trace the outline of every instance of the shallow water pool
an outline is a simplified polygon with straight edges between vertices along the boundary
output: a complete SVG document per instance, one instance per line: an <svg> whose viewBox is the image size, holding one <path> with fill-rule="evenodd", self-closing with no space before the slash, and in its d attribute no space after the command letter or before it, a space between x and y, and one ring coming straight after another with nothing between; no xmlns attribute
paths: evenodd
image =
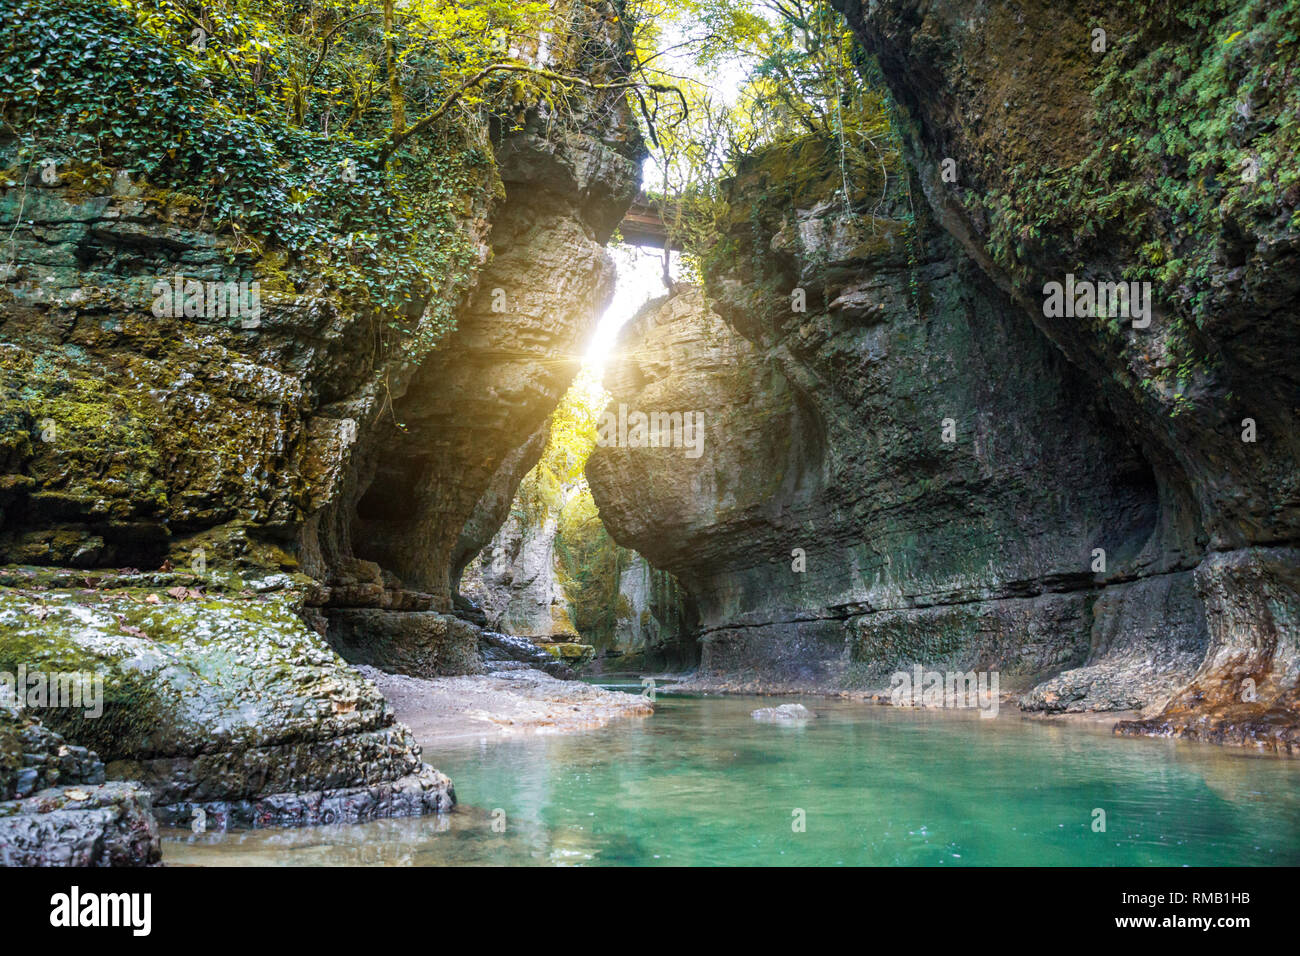
<svg viewBox="0 0 1300 956"><path fill-rule="evenodd" d="M1112 737L1106 724L1030 720L1005 707L997 720L982 719L974 712L913 711L846 701L802 700L820 716L802 725L759 723L750 711L784 702L773 698L700 698L660 696L654 717L618 721L588 732L425 745L425 759L453 778L460 806L449 816L330 827L194 835L182 830L165 831L164 862L230 865L408 864L633 865L1300 865L1300 761L1264 757L1203 744Z"/></svg>

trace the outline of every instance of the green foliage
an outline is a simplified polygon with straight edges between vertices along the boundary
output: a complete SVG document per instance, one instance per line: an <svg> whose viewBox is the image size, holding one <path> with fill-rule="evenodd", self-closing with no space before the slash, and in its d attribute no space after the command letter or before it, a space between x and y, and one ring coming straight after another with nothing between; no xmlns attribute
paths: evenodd
<svg viewBox="0 0 1300 956"><path fill-rule="evenodd" d="M583 475L587 459L596 445L599 416L609 398L591 368L584 368L566 393L550 419L547 444L537 464L522 480L516 495L517 517L533 525L540 525L549 515L558 513L575 487L586 484Z"/></svg>
<svg viewBox="0 0 1300 956"><path fill-rule="evenodd" d="M711 91L703 79L680 82L691 112L675 125L659 132L651 182L670 236L695 261L697 276L734 216L728 206L727 181L751 163L747 158L802 150L806 144L833 151L831 166L817 163L817 201L837 196L847 215L857 215L870 198L882 203L891 173L898 167L899 145L878 84L864 77L862 56L844 19L823 0L691 0L677 10L671 29L662 27L650 34L656 44L665 43L665 34L685 37L679 44L689 52L676 59L688 61L694 73L708 75L725 68L740 78L738 94L730 100ZM799 182L805 178L803 168L791 168L788 177ZM824 173L834 170L834 183L825 182ZM651 60L663 54L643 53L641 58ZM635 8L652 7L654 0L647 0Z"/></svg>
<svg viewBox="0 0 1300 956"><path fill-rule="evenodd" d="M425 349L452 324L451 305L468 276L473 251L464 235L465 196L491 172L490 152L466 132L451 130L442 144L415 146L410 165L398 173L375 167L368 145L347 133L326 134L295 125L266 90L237 73L212 68L214 39L205 58L186 46L190 38L171 3L111 3L100 0L2 0L8 40L0 56L0 94L6 131L15 138L18 169L52 157L61 168L123 169L157 187L190 197L214 226L230 233L232 253L284 250L294 274L329 280L357 308L373 308ZM253 19L250 3L238 21L250 37L226 52L234 59L274 47L264 22Z"/></svg>
<svg viewBox="0 0 1300 956"><path fill-rule="evenodd" d="M0 142L10 186L27 180L34 166L48 160L89 190L106 188L112 171L125 170L175 203L187 204L229 237L228 253L285 265L281 292L302 294L322 280L353 308L377 316L383 338L419 355L431 348L454 323L453 311L478 262L467 226L497 184L489 136L544 103L555 126L571 121L570 90L561 77L492 72L495 67L533 62L544 28L551 38L545 65L599 72L596 56L565 23L588 29L601 20L580 0L553 7L539 0L410 0L395 10L392 0L320 0L310 5L284 0L0 0L3 42L0 46Z"/></svg>

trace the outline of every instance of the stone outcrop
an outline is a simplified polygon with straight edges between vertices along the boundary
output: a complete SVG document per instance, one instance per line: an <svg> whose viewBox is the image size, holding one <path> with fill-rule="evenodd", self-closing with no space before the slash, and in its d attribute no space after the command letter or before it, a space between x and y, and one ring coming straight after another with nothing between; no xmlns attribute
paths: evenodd
<svg viewBox="0 0 1300 956"><path fill-rule="evenodd" d="M331 611L328 632L329 643L346 660L354 664L368 664L389 672L426 677L482 673L479 628L458 617L430 610L414 611L396 611L373 608L340 608Z"/></svg>
<svg viewBox="0 0 1300 956"><path fill-rule="evenodd" d="M46 703L37 711L47 726L93 749L104 762L109 779L136 781L151 795L153 812L165 822L187 825L200 809L209 828L342 822L449 810L455 797L448 779L422 762L420 749L372 684L343 662L299 616L306 578L250 579L224 589L189 574L17 570L0 577L0 671L93 676L102 680L102 713Z"/></svg>
<svg viewBox="0 0 1300 956"><path fill-rule="evenodd" d="M602 247L636 191L641 145L620 90L573 98L563 119L529 104L447 162L447 181L427 184L452 196L449 214L457 245L477 253L464 276L453 267L393 320L343 294L326 275L302 275L280 250L214 227L209 210L121 169L62 168L54 178L17 156L17 141L0 137L0 222L7 239L0 307L0 566L0 658L6 665L78 666L107 675L111 699L103 720L56 722L71 743L93 746L106 761L108 777L142 782L162 819L183 822L203 808L210 826L332 822L445 810L454 799L449 780L423 763L419 749L375 690L339 657L424 675L483 672L477 631L450 613L460 568L495 533L553 408L578 366L573 360L608 294L614 271ZM260 315L160 313L154 284L180 275L199 282L260 282ZM617 68L617 20L599 0L566 13L605 68ZM423 330L451 310L457 324L431 348L388 329Z"/></svg>
<svg viewBox="0 0 1300 956"><path fill-rule="evenodd" d="M595 561L583 572L574 565L583 561L588 544L565 540L567 561L561 560L561 517L567 514L566 504L533 517L518 498L509 518L486 548L466 567L461 580L461 594L483 610L485 628L530 641L575 669L598 659L597 670L686 670L699 662L687 598L672 575L652 568L637 552L617 547L600 528L592 529L579 518L576 525L609 552L607 561ZM578 630L575 599L599 610L598 620L584 634ZM586 491L581 487L566 489L565 501Z"/></svg>
<svg viewBox="0 0 1300 956"><path fill-rule="evenodd" d="M522 130L502 138L498 160L504 203L490 169L465 197L462 229L489 262L453 336L428 359L401 352L371 335L373 316L345 311L327 286L276 289L264 263L232 250L195 212L122 173L107 194L90 193L68 180L49 185L33 173L0 194L0 213L11 241L0 335L0 561L96 569L88 578L13 569L0 590L0 657L8 667L93 671L107 676L109 700L102 720L79 720L49 712L70 740L95 746L113 780L140 781L144 802L116 790L93 798L132 826L151 811L166 822L185 824L201 809L209 827L329 823L447 810L455 799L449 780L422 762L419 748L374 689L333 652L323 634L351 659L421 674L480 673L484 669L476 631L449 615L454 545L495 478L508 502L521 438L538 431L576 367L564 362L593 322L613 275L602 245L635 190L637 143L607 126L547 134L535 113ZM266 281L259 323L157 316L148 295L158 275ZM14 844L55 843L50 818ZM412 485L412 448L438 466ZM137 576L120 568L161 566L163 573ZM510 306L502 315L490 309L499 289ZM388 534L385 515L395 507L403 517Z"/></svg>
<svg viewBox="0 0 1300 956"><path fill-rule="evenodd" d="M355 516L347 514L329 540L349 544L357 556L375 561L409 585L436 595L438 610L449 610L453 584L476 550L460 537L472 520L479 545L492 522L473 520L486 495L498 516L531 463L526 455L511 456L519 445L542 427L579 368L575 356L613 291L614 267L603 247L634 195L638 177L635 144L605 144L592 135L554 139L540 117L532 128L508 138L497 159L507 199L492 221L492 255L468 304L459 313L457 330L419 371L376 434L378 452L355 496Z"/></svg>
<svg viewBox="0 0 1300 956"><path fill-rule="evenodd" d="M683 671L697 667L699 659L694 606L679 582L668 573L654 568L639 554L633 551L619 575L617 609L612 647L604 651L606 669Z"/></svg>

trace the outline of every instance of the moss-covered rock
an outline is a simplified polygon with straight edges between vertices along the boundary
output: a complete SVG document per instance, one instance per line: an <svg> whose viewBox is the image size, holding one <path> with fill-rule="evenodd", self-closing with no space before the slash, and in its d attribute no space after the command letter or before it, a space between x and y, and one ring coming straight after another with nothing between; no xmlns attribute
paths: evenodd
<svg viewBox="0 0 1300 956"><path fill-rule="evenodd" d="M142 781L166 819L197 805L211 805L216 820L289 823L318 821L321 799L346 796L357 812L426 812L449 807L449 784L422 764L419 749L372 684L342 661L300 617L304 578L279 577L211 582L180 574L77 575L65 572L7 569L0 592L0 670L91 674L103 681L102 715L75 708L46 708L40 712L50 727L101 754L112 778ZM374 796L395 788L409 797L397 800ZM275 802L254 813L250 807L274 797Z"/></svg>

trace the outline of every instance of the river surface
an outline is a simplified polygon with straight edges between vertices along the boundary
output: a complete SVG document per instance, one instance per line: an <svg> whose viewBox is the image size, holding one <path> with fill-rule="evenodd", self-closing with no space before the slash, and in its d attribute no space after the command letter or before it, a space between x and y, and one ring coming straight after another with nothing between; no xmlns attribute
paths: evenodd
<svg viewBox="0 0 1300 956"><path fill-rule="evenodd" d="M997 719L981 719L976 712L917 711L845 701L803 699L820 717L801 725L760 724L749 712L783 702L772 698L701 698L660 696L655 715L576 733L425 744L425 759L453 778L460 806L450 815L345 826L203 834L165 829L164 861L170 864L261 865L387 864L640 865L1300 865L1300 761L1265 757L1205 744L1111 737L1106 724L1028 720L1008 705Z"/></svg>

